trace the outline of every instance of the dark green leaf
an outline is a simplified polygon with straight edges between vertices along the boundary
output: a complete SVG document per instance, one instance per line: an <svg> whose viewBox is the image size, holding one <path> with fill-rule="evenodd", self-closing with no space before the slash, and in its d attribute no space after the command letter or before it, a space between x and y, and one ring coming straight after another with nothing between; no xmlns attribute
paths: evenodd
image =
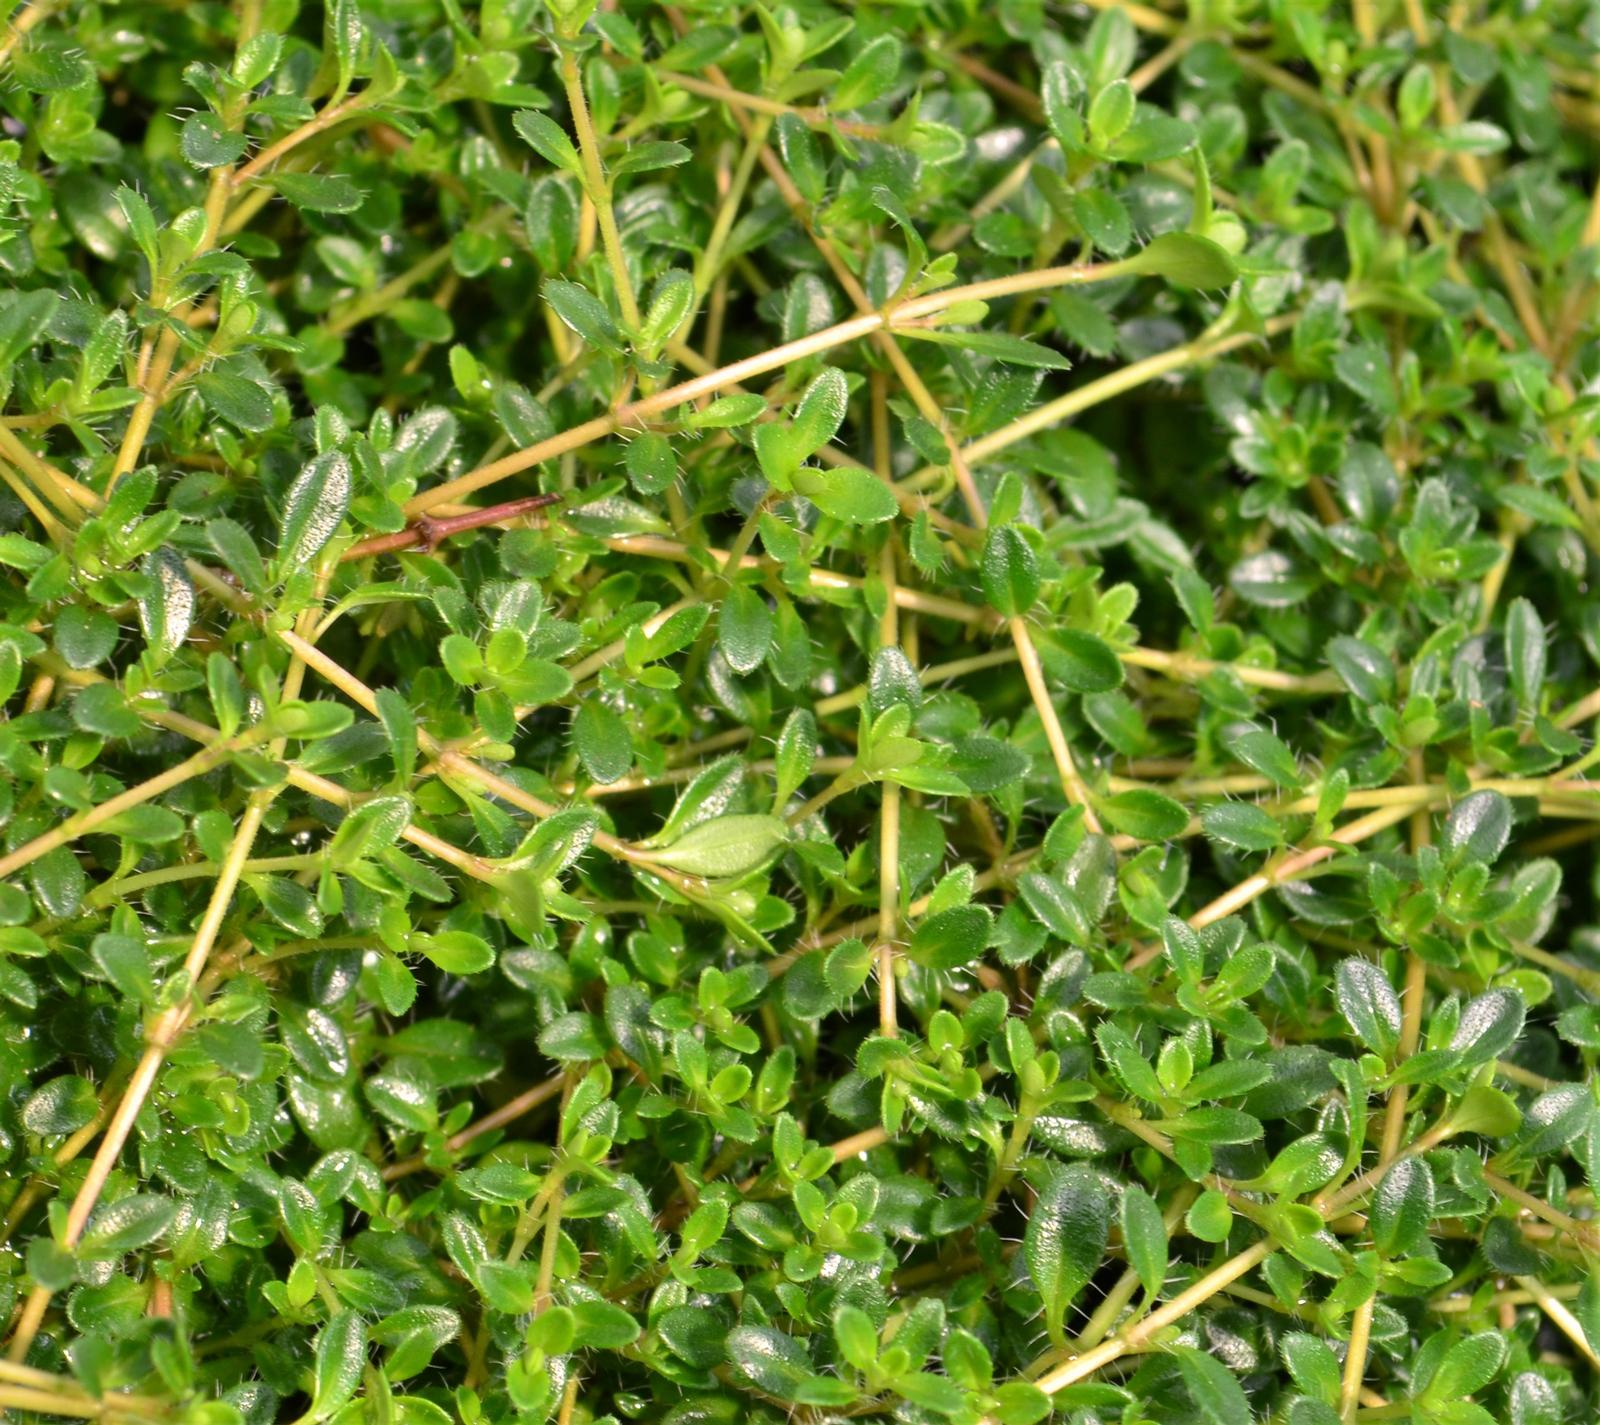
<svg viewBox="0 0 1600 1425"><path fill-rule="evenodd" d="M1013 526L999 525L991 528L987 536L982 557L981 572L984 595L988 602L1006 618L1015 617L1027 612L1039 595L1040 577L1037 558L1027 540Z"/></svg>
<svg viewBox="0 0 1600 1425"><path fill-rule="evenodd" d="M352 470L345 456L336 453L317 457L304 467L287 492L282 514L276 568L280 579L296 569L310 567L320 552L337 531L347 512L351 495Z"/></svg>
<svg viewBox="0 0 1600 1425"><path fill-rule="evenodd" d="M1030 1275L1043 1300L1046 1322L1054 1336L1059 1334L1068 1309L1097 1270L1105 1252L1110 1222L1110 1197L1098 1173L1083 1164L1058 1169L1041 1192L1027 1223L1023 1250Z"/></svg>
<svg viewBox="0 0 1600 1425"><path fill-rule="evenodd" d="M1413 1254L1425 1245L1434 1211L1434 1182L1427 1163L1419 1158L1407 1158L1393 1164L1379 1182L1372 1199L1369 1216L1374 1242L1380 1252L1391 1258Z"/></svg>
<svg viewBox="0 0 1600 1425"><path fill-rule="evenodd" d="M571 740L587 774L597 783L606 784L616 781L626 774L632 764L633 754L631 737L621 717L606 705L592 699L582 702L572 720Z"/></svg>
<svg viewBox="0 0 1600 1425"><path fill-rule="evenodd" d="M1377 967L1364 960L1346 959L1339 963L1336 973L1337 998L1342 1014L1356 1036L1368 1049L1386 1059L1392 1055L1399 1041L1402 1019L1400 1001L1389 981Z"/></svg>
<svg viewBox="0 0 1600 1425"><path fill-rule="evenodd" d="M1120 1223L1124 1248L1131 1264L1147 1294L1153 1297L1159 1293L1166 1276L1168 1261L1168 1237L1158 1205L1144 1189L1130 1184L1122 1192Z"/></svg>
<svg viewBox="0 0 1600 1425"><path fill-rule="evenodd" d="M350 178L332 174L279 172L272 175L272 184L286 199L302 210L323 213L350 213L360 209L365 195Z"/></svg>

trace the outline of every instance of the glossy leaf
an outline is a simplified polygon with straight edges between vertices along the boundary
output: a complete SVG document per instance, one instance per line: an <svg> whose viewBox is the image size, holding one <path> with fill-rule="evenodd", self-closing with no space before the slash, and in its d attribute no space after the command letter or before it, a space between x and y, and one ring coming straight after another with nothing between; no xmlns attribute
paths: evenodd
<svg viewBox="0 0 1600 1425"><path fill-rule="evenodd" d="M340 453L318 457L305 466L289 488L285 498L278 544L277 571L280 579L295 569L308 567L337 531L346 514L351 496L352 471L349 461Z"/></svg>
<svg viewBox="0 0 1600 1425"><path fill-rule="evenodd" d="M1069 1308L1100 1265L1107 1242L1111 1210L1110 1197L1098 1173L1085 1165L1074 1165L1058 1170L1048 1182L1028 1219L1023 1249L1029 1274L1044 1303L1045 1319L1053 1335L1059 1335Z"/></svg>
<svg viewBox="0 0 1600 1425"><path fill-rule="evenodd" d="M1434 1213L1434 1186L1431 1172L1425 1161L1413 1158L1399 1161L1389 1168L1375 1189L1369 1214L1374 1243L1384 1256L1397 1257L1417 1251L1426 1242L1428 1227Z"/></svg>
<svg viewBox="0 0 1600 1425"><path fill-rule="evenodd" d="M1402 1023L1402 1011L1399 998L1389 981L1377 967L1366 961L1347 959L1340 962L1336 972L1336 992L1341 1013L1359 1040L1369 1049L1385 1058L1390 1057L1399 1041Z"/></svg>

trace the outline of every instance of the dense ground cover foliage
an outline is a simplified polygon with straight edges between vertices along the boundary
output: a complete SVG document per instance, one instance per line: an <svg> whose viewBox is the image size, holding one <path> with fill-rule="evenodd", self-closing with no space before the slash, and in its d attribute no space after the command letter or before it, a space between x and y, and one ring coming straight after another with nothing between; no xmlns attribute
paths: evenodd
<svg viewBox="0 0 1600 1425"><path fill-rule="evenodd" d="M1580 3L1195 3L655 4L585 0L238 0L238 4L33 0L0 31L0 1172L0 1408L13 1417L239 1423L907 1421L1559 1425L1597 1416L1600 993L1594 748L1600 681L1599 9Z"/></svg>

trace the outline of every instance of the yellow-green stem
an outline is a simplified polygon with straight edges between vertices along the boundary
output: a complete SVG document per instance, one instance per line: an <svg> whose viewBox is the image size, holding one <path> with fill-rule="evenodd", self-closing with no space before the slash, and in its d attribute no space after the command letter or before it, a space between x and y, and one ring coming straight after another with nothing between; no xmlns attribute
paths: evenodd
<svg viewBox="0 0 1600 1425"><path fill-rule="evenodd" d="M603 246L625 327L632 333L640 328L640 314L615 217L610 186L602 165L598 143L583 90L576 52L568 49L563 52L561 67L562 78L578 140L578 147L584 170L586 189L595 208Z"/></svg>

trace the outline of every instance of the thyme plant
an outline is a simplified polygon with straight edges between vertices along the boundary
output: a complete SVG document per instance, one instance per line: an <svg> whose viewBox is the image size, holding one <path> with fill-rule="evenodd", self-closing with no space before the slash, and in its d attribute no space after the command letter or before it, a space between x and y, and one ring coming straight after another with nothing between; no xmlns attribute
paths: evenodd
<svg viewBox="0 0 1600 1425"><path fill-rule="evenodd" d="M0 30L0 1312L6 1417L223 1425L824 1422L1579 1425L1600 1411L1600 1097L1600 801L1589 778L1600 711L1600 8L1586 0L763 3L560 0L30 0Z"/></svg>

